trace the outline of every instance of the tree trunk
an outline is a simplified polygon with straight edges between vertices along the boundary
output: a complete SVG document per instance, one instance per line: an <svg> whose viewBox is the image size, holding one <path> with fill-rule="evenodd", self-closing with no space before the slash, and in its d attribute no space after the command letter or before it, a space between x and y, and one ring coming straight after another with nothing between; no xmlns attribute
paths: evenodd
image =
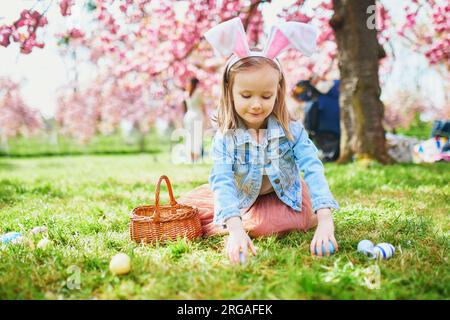
<svg viewBox="0 0 450 320"><path fill-rule="evenodd" d="M379 98L381 91L379 84L378 71L379 59L384 56L384 51L377 41L377 32L374 22L374 13L375 0L333 0L334 9L335 13L330 21L336 37L341 84L340 83L341 128L340 163L350 161L354 155L356 159L367 159L376 160L382 163L389 163L393 160L388 156L386 147L385 132L382 124L384 113L384 107Z"/></svg>
<svg viewBox="0 0 450 320"><path fill-rule="evenodd" d="M146 152L145 151L146 141L145 137L146 139L146 133L145 133L141 131L139 131L139 151L142 153Z"/></svg>
<svg viewBox="0 0 450 320"><path fill-rule="evenodd" d="M145 152L146 142L146 136L147 132L146 131L142 126L141 122L138 121L135 125L139 135L138 138L138 142L139 152L143 153Z"/></svg>
<svg viewBox="0 0 450 320"><path fill-rule="evenodd" d="M5 154L9 154L9 150L8 137L7 139L6 135L1 134L0 150L4 152ZM1 132L1 127L0 130Z"/></svg>

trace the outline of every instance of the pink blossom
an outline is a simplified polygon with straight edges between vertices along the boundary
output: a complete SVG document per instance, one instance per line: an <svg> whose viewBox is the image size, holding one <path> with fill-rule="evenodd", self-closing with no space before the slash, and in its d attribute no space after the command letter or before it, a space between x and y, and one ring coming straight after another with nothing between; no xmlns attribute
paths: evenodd
<svg viewBox="0 0 450 320"><path fill-rule="evenodd" d="M71 38L75 39L84 37L84 32L83 32L76 28L74 28L70 30L69 33L70 38Z"/></svg>
<svg viewBox="0 0 450 320"><path fill-rule="evenodd" d="M0 45L6 47L8 47L10 43L10 39L12 32L12 27L3 25L5 26L0 26Z"/></svg>
<svg viewBox="0 0 450 320"><path fill-rule="evenodd" d="M85 26L80 29L69 30L58 37L67 41L66 52L81 46L88 50L91 61L102 66L95 81L83 90L79 89L75 94L69 87L62 95L58 116L62 127L68 133L79 136L85 142L98 131L109 130L117 125L124 117L145 131L157 115L166 116L171 106L181 103L185 96L184 86L194 74L200 81L200 88L205 96L205 101L211 101L208 107L214 110L219 93L220 69L224 62L208 63L215 57L213 52L202 36L206 30L219 22L238 16L247 21L249 4L256 2L245 0L222 0L220 8L214 0L189 0L186 16L182 19L177 19L172 0L161 0L156 8L149 7L150 0L95 0L96 8L93 14L95 29ZM288 50L281 58L289 86L302 78L308 77L315 73L322 78L337 71L337 49L333 31L328 22L333 14L332 0L323 0L310 12L304 9L304 0L298 0L281 11L280 19L306 22L316 25L320 31L318 42L319 51L312 57L307 59L294 50ZM416 14L418 4L416 0L407 3L405 24L397 29L398 34L411 38L418 49L433 64L449 62L449 4L421 1L428 14L430 28L423 28ZM36 30L48 22L36 12L24 11L13 30L6 26L0 27L0 45L7 46L11 40L18 42L23 53L28 54L35 47L43 47L36 37ZM260 5L249 19L246 32L251 46L261 46L265 40L263 29L264 22ZM394 32L389 13L384 7L378 6L378 35L380 43L386 43ZM59 4L63 15L69 15L74 2L61 0ZM79 37L81 41L68 41ZM175 114L179 118L183 114ZM387 65L383 70L389 70Z"/></svg>
<svg viewBox="0 0 450 320"><path fill-rule="evenodd" d="M20 134L25 135L36 134L43 126L42 118L38 111L27 106L23 100L19 84L7 78L0 78L0 108L3 112L0 112L0 128L2 128L1 133L2 138L10 138Z"/></svg>
<svg viewBox="0 0 450 320"><path fill-rule="evenodd" d="M71 15L71 8L74 4L74 0L61 0L60 3L60 11L62 16L67 16Z"/></svg>

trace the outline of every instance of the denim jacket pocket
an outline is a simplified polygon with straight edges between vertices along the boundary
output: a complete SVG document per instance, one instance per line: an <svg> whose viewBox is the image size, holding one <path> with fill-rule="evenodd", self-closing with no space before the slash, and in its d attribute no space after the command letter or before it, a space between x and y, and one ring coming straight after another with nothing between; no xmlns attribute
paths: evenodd
<svg viewBox="0 0 450 320"><path fill-rule="evenodd" d="M234 176L236 185L239 191L238 196L241 203L245 201L244 200L248 198L251 192L250 173L251 168L250 167L250 163L234 163L233 166Z"/></svg>
<svg viewBox="0 0 450 320"><path fill-rule="evenodd" d="M295 193L295 183L299 178L299 172L295 164L293 151L289 143L286 139L280 139L279 146L276 143L271 146L272 148L269 153L270 162L277 175L281 182L279 186L282 193L292 200L296 198L294 195Z"/></svg>
<svg viewBox="0 0 450 320"><path fill-rule="evenodd" d="M235 174L235 175L240 176L246 176L249 172L250 168L250 164L246 163L236 163L234 164L233 165L233 170Z"/></svg>
<svg viewBox="0 0 450 320"><path fill-rule="evenodd" d="M285 157L286 155L290 150L291 149L289 144L287 141L279 144L275 143L274 142L268 152L270 160L271 159L277 159Z"/></svg>

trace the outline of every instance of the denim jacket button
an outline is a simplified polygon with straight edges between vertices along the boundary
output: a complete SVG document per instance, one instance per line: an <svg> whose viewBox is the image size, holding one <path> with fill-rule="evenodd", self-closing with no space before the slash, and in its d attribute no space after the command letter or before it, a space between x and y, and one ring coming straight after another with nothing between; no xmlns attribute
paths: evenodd
<svg viewBox="0 0 450 320"><path fill-rule="evenodd" d="M278 179L276 179L273 181L277 184L280 183L280 179L276 178Z"/></svg>

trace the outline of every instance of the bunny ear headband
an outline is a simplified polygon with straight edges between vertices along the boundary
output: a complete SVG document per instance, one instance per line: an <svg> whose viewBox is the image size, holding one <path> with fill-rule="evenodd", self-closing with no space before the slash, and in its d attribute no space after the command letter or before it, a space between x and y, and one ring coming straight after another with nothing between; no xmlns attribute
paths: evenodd
<svg viewBox="0 0 450 320"><path fill-rule="evenodd" d="M246 35L240 18L237 17L222 23L221 23L207 31L204 35L206 39L215 50L216 55L221 55L227 57L231 56L227 63L226 73L237 62L245 57L257 56L270 59L276 63L281 71L281 66L276 57L289 48L294 48L308 56L315 52L316 46L317 31L315 27L304 23L296 22L284 22L277 26L272 27L266 46L262 52L252 51L249 48Z"/></svg>

